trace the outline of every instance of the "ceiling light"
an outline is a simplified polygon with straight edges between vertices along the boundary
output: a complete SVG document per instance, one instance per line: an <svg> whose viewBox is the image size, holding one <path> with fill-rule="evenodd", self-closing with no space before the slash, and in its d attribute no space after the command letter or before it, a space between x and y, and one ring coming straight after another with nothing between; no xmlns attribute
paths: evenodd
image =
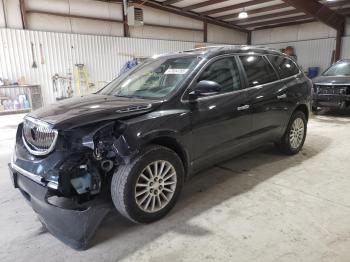
<svg viewBox="0 0 350 262"><path fill-rule="evenodd" d="M239 13L238 18L240 19L244 19L248 17L248 13L244 10L243 11Z"/></svg>
<svg viewBox="0 0 350 262"><path fill-rule="evenodd" d="M256 59L255 58L254 56L250 56L247 58L247 62L252 62Z"/></svg>

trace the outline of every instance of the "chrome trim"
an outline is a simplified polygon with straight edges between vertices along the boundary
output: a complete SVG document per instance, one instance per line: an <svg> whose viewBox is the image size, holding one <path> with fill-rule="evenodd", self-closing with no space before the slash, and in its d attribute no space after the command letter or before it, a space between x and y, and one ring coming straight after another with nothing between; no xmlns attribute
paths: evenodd
<svg viewBox="0 0 350 262"><path fill-rule="evenodd" d="M250 108L250 105L245 105L237 107L237 110L240 111L246 110Z"/></svg>
<svg viewBox="0 0 350 262"><path fill-rule="evenodd" d="M46 155L50 153L54 150L58 137L58 131L54 129L51 129L51 126L45 122L35 119L31 117L26 117L24 123L24 125L26 120L31 122L40 127L40 126L44 127L48 129L54 133L54 138L49 148L44 150L37 149L35 145L28 144L23 133L24 132L24 128L23 126L22 135L22 140L27 150L32 154L37 156L41 156ZM32 149L31 146L35 148L36 149Z"/></svg>
<svg viewBox="0 0 350 262"><path fill-rule="evenodd" d="M124 113L138 111L144 110L148 109L152 107L152 104L147 104L149 105L134 106L128 107L124 109L121 109L115 111L118 113Z"/></svg>
<svg viewBox="0 0 350 262"><path fill-rule="evenodd" d="M283 79L282 79L264 84L255 86L237 90L220 94L213 95L211 96L200 97L195 101L199 101L207 99L214 98L227 95L231 95L235 93L238 93L249 90L258 89L264 88L265 86L279 83L283 81L288 80L293 78L297 79L300 73L297 74ZM189 100L180 100L183 102L189 102Z"/></svg>
<svg viewBox="0 0 350 262"><path fill-rule="evenodd" d="M42 126L47 128L51 128L51 125L46 122L43 121L29 116L25 116L23 120L28 120L34 123L34 124Z"/></svg>
<svg viewBox="0 0 350 262"><path fill-rule="evenodd" d="M287 95L285 94L281 94L283 95L277 95L277 99L283 99L287 98Z"/></svg>
<svg viewBox="0 0 350 262"><path fill-rule="evenodd" d="M350 83L341 84L337 83L314 83L314 85L329 86L350 86Z"/></svg>
<svg viewBox="0 0 350 262"><path fill-rule="evenodd" d="M24 136L22 134L22 139L25 146L28 151L32 154L37 156L41 156L46 155L53 151L54 148L56 144L58 136L58 132L55 130L54 129L55 135L54 139L49 149L42 151L37 151L30 148L30 147L25 140Z"/></svg>
<svg viewBox="0 0 350 262"><path fill-rule="evenodd" d="M57 190L58 188L58 184L54 182L50 181L49 183L48 181L47 187L51 188L52 189Z"/></svg>
<svg viewBox="0 0 350 262"><path fill-rule="evenodd" d="M44 179L40 176L32 173L20 167L12 162L11 163L11 167L22 175L35 182L43 186L46 186L52 189L58 190L58 184L54 182L51 181L46 184L41 180Z"/></svg>
<svg viewBox="0 0 350 262"><path fill-rule="evenodd" d="M42 185L46 185L42 182L42 177L38 175L37 175L25 170L17 165L13 163L11 163L11 167L22 175L28 178L33 181Z"/></svg>

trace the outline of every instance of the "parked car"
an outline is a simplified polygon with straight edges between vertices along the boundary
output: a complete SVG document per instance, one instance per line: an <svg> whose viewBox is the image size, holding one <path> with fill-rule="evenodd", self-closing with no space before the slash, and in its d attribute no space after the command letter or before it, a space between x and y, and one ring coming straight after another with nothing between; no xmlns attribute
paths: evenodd
<svg viewBox="0 0 350 262"><path fill-rule="evenodd" d="M330 108L345 109L350 106L350 60L340 60L334 64L325 71L318 77L313 80L314 86L313 93L313 97L312 110L315 111L322 108Z"/></svg>
<svg viewBox="0 0 350 262"><path fill-rule="evenodd" d="M119 212L129 220L139 223L150 223L163 217L174 207L184 183L192 174L269 142L273 142L285 153L290 155L298 153L304 144L310 107L312 83L302 72L294 61L284 54L269 49L245 46L198 49L151 58L114 80L97 93L60 102L28 114L18 127L15 150L12 161L9 165L14 184L30 202L49 231L73 247L84 248L87 242L107 211L95 203L111 201ZM54 203L56 198L70 201L70 208Z"/></svg>

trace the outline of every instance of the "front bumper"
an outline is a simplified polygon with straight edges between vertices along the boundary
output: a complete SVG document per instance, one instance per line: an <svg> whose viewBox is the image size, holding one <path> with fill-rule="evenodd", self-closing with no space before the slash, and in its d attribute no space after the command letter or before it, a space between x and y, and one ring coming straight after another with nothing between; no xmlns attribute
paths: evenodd
<svg viewBox="0 0 350 262"><path fill-rule="evenodd" d="M346 107L347 103L349 103L350 101L350 95L342 94L314 94L312 103L313 107L323 107L338 108L342 108Z"/></svg>
<svg viewBox="0 0 350 262"><path fill-rule="evenodd" d="M35 175L20 169L15 165L10 163L9 166L10 174L15 188L18 188L37 214L41 222L45 225L49 232L66 244L75 249L80 250L86 249L97 228L104 218L109 212L111 210L112 204L101 197L100 199L96 199L87 203L82 206L67 207L57 206L49 202L50 197L54 196L49 188L43 184L41 182Z"/></svg>

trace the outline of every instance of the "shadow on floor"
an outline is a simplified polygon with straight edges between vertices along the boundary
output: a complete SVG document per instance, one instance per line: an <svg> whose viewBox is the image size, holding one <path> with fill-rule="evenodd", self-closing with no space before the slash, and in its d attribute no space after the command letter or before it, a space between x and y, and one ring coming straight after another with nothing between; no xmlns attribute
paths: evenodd
<svg viewBox="0 0 350 262"><path fill-rule="evenodd" d="M95 237L92 242L91 249L111 241L117 244L115 250L117 254L115 260L117 261L135 252L159 237L171 231L187 235L204 236L213 234L208 230L189 223L190 220L204 212L213 208L229 199L249 191L259 184L272 177L284 171L312 158L324 150L330 143L329 138L318 136L312 136L312 140L322 141L322 143L314 142L310 144L306 143L302 152L294 156L285 156L278 152L273 145L268 145L234 159L218 165L206 171L193 176L185 185L181 196L177 204L168 216L157 222L147 225L140 225L131 223L115 212L111 213L104 221L97 232ZM129 238L128 244L122 243L118 246L118 241L124 241ZM254 173L254 177L251 177L251 173Z"/></svg>
<svg viewBox="0 0 350 262"><path fill-rule="evenodd" d="M314 113L313 112L314 119L320 122L336 124L348 124L350 121L350 109L342 109L344 110L338 109L323 109Z"/></svg>

